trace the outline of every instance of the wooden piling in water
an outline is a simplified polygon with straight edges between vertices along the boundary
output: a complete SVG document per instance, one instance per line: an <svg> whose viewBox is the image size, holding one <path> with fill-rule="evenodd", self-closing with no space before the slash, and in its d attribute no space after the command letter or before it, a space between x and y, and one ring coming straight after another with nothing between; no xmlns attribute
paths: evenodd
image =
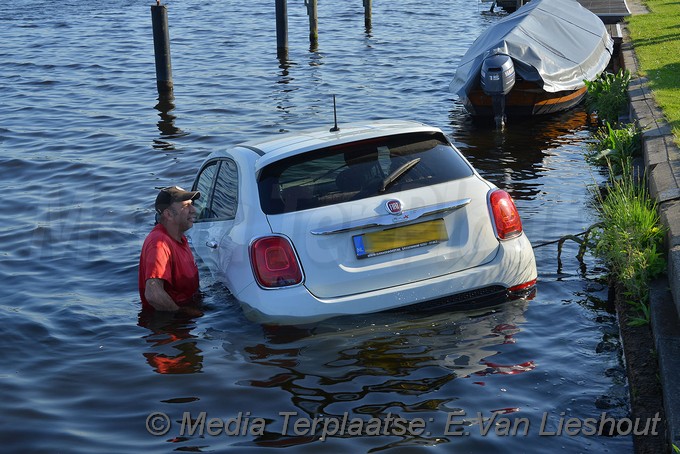
<svg viewBox="0 0 680 454"><path fill-rule="evenodd" d="M372 0L363 0L365 20L365 27L368 32L372 27L372 18L371 20L372 12Z"/></svg>
<svg viewBox="0 0 680 454"><path fill-rule="evenodd" d="M309 18L309 23L310 31L309 35L310 41L310 47L313 51L317 48L318 44L318 4L318 0L305 0L305 4Z"/></svg>
<svg viewBox="0 0 680 454"><path fill-rule="evenodd" d="M160 5L160 0L157 0L157 4L151 6L152 24L153 29L154 49L156 70L157 88L160 95L166 95L173 92L172 72L170 50L170 45L167 9L165 5Z"/></svg>
<svg viewBox="0 0 680 454"><path fill-rule="evenodd" d="M288 37L287 14L287 0L275 0L276 8L276 21L277 43L277 54L279 58L283 58L287 57L288 51Z"/></svg>

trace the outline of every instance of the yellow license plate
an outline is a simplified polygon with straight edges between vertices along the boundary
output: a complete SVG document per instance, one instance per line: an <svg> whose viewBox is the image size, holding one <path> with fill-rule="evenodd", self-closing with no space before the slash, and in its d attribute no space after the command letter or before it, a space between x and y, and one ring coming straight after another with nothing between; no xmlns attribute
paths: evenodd
<svg viewBox="0 0 680 454"><path fill-rule="evenodd" d="M357 258L368 258L390 253L404 251L409 249L421 247L439 243L448 240L448 236L444 222L441 218L436 220L430 221L353 236L353 242Z"/></svg>

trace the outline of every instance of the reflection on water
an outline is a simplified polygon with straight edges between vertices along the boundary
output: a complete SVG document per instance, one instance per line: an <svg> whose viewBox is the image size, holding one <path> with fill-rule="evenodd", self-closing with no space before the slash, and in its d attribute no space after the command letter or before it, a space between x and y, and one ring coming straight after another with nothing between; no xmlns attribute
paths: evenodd
<svg viewBox="0 0 680 454"><path fill-rule="evenodd" d="M608 380L622 380L623 368L616 362L607 366L607 354L618 350L609 332L615 328L615 318L604 316L597 322L580 318L584 326L555 320L562 332L532 328L526 317L530 308L552 311L551 304L540 300L516 302L479 311L454 311L423 316L416 314L371 314L358 317L342 317L302 327L270 326L217 329L215 308L223 303L213 299L208 310L212 320L202 327L203 317L156 320L151 334L143 336L156 357L175 357L185 364L186 342L202 363L216 362L200 354L221 345L222 361L239 362L244 372L228 380L214 365L179 367L180 372L205 373L234 384L228 400L218 400L221 414L244 421L265 418L267 426L237 440L227 440L229 445L268 447L295 447L315 453L321 441L327 449L362 445L366 451L445 444L471 452L495 452L501 450L542 453L548 439L538 436L540 421L546 414L553 418L585 407L584 417L594 417L606 410L613 417L625 417L625 388ZM293 419L367 421L395 418L427 420L427 432L372 435L359 432L350 434L284 430L282 412L296 415ZM524 437L483 436L479 433L495 415L516 415L527 420L532 430ZM192 436L173 440L184 449L207 448L217 449L221 441ZM576 303L584 305L586 315L607 287L593 283ZM452 414L471 434L463 439L445 434ZM605 359L606 377L595 377L581 370L585 363ZM558 440L569 452L595 440L572 437ZM601 323L612 326L590 340L583 335ZM250 401L257 395L260 400L256 405L228 404L233 399ZM183 392L180 386L168 400L180 403ZM546 292L553 292L555 282L548 278ZM593 399L584 384L598 388ZM566 288L578 282L571 280L560 284ZM167 346L181 351L169 355ZM540 341L547 350L533 348ZM536 449L528 448L527 442L536 444ZM549 333L553 340L542 339Z"/></svg>
<svg viewBox="0 0 680 454"><path fill-rule="evenodd" d="M188 134L175 125L176 116L171 112L175 109L174 96L171 92L170 94L159 94L158 102L154 107L159 113L160 120L158 121L157 126L161 134L159 138L154 140L153 148L160 149L171 151L175 149L174 143L169 140L179 138Z"/></svg>
<svg viewBox="0 0 680 454"><path fill-rule="evenodd" d="M454 142L461 151L484 176L507 190L517 199L532 200L541 192L542 184L538 180L547 172L554 170L549 161L552 150L589 137L590 131L589 116L581 106L553 116L514 118L509 120L506 128L502 131L495 128L492 120L477 119L467 114L461 115L460 109L452 110L450 116Z"/></svg>
<svg viewBox="0 0 680 454"><path fill-rule="evenodd" d="M144 336L145 341L149 344L151 351L144 352L143 356L154 371L160 374L188 374L201 372L203 367L203 356L196 340L196 335L191 333L196 327L196 319L203 315L195 308L192 312L183 311L175 313L143 311L138 315L138 326L148 329L152 332Z"/></svg>
<svg viewBox="0 0 680 454"><path fill-rule="evenodd" d="M320 416L342 418L347 414L351 417L384 418L390 413L412 419L417 417L444 422L456 398L456 393L441 393L457 379L469 380L476 386L485 386L488 375L501 374L517 374L537 368L531 358L525 358L516 364L497 364L489 359L499 354L502 346L515 343L525 321L526 300L476 312L447 312L423 317L401 314L375 314L362 317L342 317L307 328L284 327L265 327L265 341L242 347L248 361L264 368L259 378L238 382L241 387L277 389L289 394L289 400L301 414L311 418ZM296 437L269 431L266 444L276 440L289 446L317 441L320 435ZM436 436L404 434L401 442L392 440L388 446L411 445L437 443ZM230 333L222 333L226 340ZM210 337L219 337L214 331Z"/></svg>

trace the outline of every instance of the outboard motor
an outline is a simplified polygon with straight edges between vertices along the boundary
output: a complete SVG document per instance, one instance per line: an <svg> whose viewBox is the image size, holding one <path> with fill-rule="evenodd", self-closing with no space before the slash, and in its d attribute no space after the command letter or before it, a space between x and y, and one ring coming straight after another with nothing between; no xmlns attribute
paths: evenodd
<svg viewBox="0 0 680 454"><path fill-rule="evenodd" d="M514 64L511 58L506 54L496 53L486 58L482 61L481 75L480 79L483 92L487 95L492 97L494 116L497 126L503 127L505 120L505 97L511 90L515 83L515 73Z"/></svg>

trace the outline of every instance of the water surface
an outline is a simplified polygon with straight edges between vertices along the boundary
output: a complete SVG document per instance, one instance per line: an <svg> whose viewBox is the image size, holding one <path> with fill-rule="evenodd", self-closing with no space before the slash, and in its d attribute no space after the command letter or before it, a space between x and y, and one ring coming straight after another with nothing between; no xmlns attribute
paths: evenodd
<svg viewBox="0 0 680 454"><path fill-rule="evenodd" d="M159 187L175 184L189 187L200 162L212 151L262 135L333 123L332 94L337 94L340 122L390 118L414 119L441 127L486 178L513 193L529 236L536 245L583 231L596 220L587 186L602 179L583 162L584 143L591 137L586 116L580 109L550 119L511 122L504 133L473 123L447 89L457 62L477 35L500 17L484 14L489 4L423 1L373 2L373 28L365 30L361 1L319 3L319 48L310 50L303 2L289 2L289 57L277 59L273 1L168 2L175 99L157 99L149 4L140 1L12 0L0 6L0 187L7 196L0 234L0 277L3 281L0 392L5 417L0 429L1 446L5 452L130 452L284 450L295 452L416 452L435 449L444 452L631 452L631 437L540 436L541 418L548 417L548 430L556 429L560 417L597 418L603 412L620 419L628 414L627 389L615 316L606 310L607 291L599 264L588 256L583 266L575 260L576 246L568 243L558 270L555 245L536 248L540 282L537 299L485 310L431 315L373 315L336 319L305 328L267 328L248 321L226 289L203 273L204 311L199 317L168 315L140 320L136 265L141 244L153 223L152 203ZM321 441L318 435L282 433L285 413L300 418L385 418L388 414L425 421L427 430L418 435L335 435ZM237 436L179 433L184 414L198 419L201 413L225 422L241 417ZM494 416L530 420L527 435L480 434ZM173 427L163 436L151 436L144 423L155 411L167 414ZM471 434L462 436L444 434L450 414ZM263 434L244 423L246 418L266 420Z"/></svg>

